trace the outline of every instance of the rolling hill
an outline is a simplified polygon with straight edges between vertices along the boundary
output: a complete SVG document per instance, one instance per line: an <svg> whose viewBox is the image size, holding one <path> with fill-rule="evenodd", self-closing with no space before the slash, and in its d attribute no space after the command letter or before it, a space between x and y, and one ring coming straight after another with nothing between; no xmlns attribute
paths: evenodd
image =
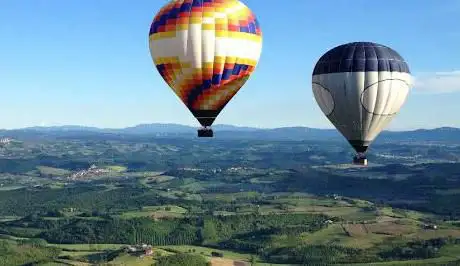
<svg viewBox="0 0 460 266"><path fill-rule="evenodd" d="M197 128L189 126L177 124L168 124L154 123L152 124L141 124L136 126L118 129L77 126L39 127L33 127L10 130L0 130L0 136L6 136L18 138L57 137L127 137L132 136L155 137L195 137ZM219 139L246 139L281 140L343 140L343 137L334 129L321 129L305 127L290 127L274 128L268 129L264 128L242 127L230 125L215 125L213 128L215 132L215 137ZM410 131L385 131L380 134L379 141L430 141L453 142L460 142L460 128L443 127L434 129L422 129Z"/></svg>

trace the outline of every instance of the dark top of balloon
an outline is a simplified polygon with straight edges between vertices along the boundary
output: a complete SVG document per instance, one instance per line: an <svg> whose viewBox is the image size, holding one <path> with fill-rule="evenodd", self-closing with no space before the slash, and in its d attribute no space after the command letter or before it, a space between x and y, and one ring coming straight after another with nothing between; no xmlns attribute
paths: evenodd
<svg viewBox="0 0 460 266"><path fill-rule="evenodd" d="M324 54L318 61L313 71L313 75L347 72L357 72L380 71L411 73L410 72L408 65L399 53L388 47L383 45L370 42L352 42L335 47Z"/></svg>

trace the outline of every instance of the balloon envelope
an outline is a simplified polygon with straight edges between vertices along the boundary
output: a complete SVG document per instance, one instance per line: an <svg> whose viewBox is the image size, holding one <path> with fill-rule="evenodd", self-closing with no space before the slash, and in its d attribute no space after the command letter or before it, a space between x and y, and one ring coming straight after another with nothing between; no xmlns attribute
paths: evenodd
<svg viewBox="0 0 460 266"><path fill-rule="evenodd" d="M312 79L312 87L315 99L323 112L331 122L358 152L363 154L371 143L396 115L405 102L411 86L412 80L408 65L397 52L386 46L369 42L355 42L338 46L325 53L319 60L314 69Z"/></svg>
<svg viewBox="0 0 460 266"><path fill-rule="evenodd" d="M152 58L161 76L203 126L211 126L217 116L231 99L245 83L255 68L260 57L262 46L262 33L258 21L249 8L237 0L177 0L168 2L155 17L151 26L149 36L149 46Z"/></svg>

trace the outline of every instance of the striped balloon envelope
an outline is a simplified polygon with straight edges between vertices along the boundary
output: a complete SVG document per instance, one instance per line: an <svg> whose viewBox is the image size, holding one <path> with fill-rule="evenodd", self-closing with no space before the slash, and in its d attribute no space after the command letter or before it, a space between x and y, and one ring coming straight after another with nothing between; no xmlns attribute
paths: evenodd
<svg viewBox="0 0 460 266"><path fill-rule="evenodd" d="M151 25L149 35L149 46L152 58L159 73L176 94L204 128L210 127L220 112L245 83L253 72L261 55L262 45L262 32L258 21L249 8L238 0L173 0L166 4L155 17Z"/></svg>
<svg viewBox="0 0 460 266"><path fill-rule="evenodd" d="M365 154L369 146L374 140L386 127L398 113L404 104L412 85L412 77L407 63L399 53L388 47L380 44L369 42L353 42L338 46L328 51L318 60L312 75L312 87L314 96L320 108L330 121L348 141L358 154L355 158L355 163L362 164L367 164Z"/></svg>

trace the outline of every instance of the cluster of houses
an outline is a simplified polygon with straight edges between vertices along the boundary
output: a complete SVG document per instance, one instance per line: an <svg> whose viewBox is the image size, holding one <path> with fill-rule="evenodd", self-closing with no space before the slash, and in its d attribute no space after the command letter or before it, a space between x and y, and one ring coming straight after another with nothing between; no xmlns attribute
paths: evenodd
<svg viewBox="0 0 460 266"><path fill-rule="evenodd" d="M204 170L206 169L196 168L179 168L179 170L186 171L196 172L200 172L209 171L215 174L215 173L219 173L223 171L222 170L221 168L208 169Z"/></svg>
<svg viewBox="0 0 460 266"><path fill-rule="evenodd" d="M199 168L192 168L187 167L183 168L179 168L178 170L186 171L190 171L195 172L203 171L203 169Z"/></svg>
<svg viewBox="0 0 460 266"><path fill-rule="evenodd" d="M343 198L343 197L337 194L326 194L325 197L330 198L336 200L342 200Z"/></svg>
<svg viewBox="0 0 460 266"><path fill-rule="evenodd" d="M13 140L10 138L6 137L2 137L1 139L0 137L0 145L5 145L11 143Z"/></svg>
<svg viewBox="0 0 460 266"><path fill-rule="evenodd" d="M94 176L106 174L110 172L110 170L109 169L99 168L96 165L92 164L89 169L79 171L71 174L68 178L68 179L73 180L81 179L88 176Z"/></svg>
<svg viewBox="0 0 460 266"><path fill-rule="evenodd" d="M125 252L129 253L133 255L136 255L140 257L148 256L152 256L153 254L153 247L150 245L144 244L140 244L138 245L130 245L126 247L125 248Z"/></svg>
<svg viewBox="0 0 460 266"><path fill-rule="evenodd" d="M423 224L423 228L429 230L437 230L438 226L437 228L437 225L433 224Z"/></svg>
<svg viewBox="0 0 460 266"><path fill-rule="evenodd" d="M253 170L256 168L246 167L231 167L226 170L229 172L237 172L245 170Z"/></svg>

